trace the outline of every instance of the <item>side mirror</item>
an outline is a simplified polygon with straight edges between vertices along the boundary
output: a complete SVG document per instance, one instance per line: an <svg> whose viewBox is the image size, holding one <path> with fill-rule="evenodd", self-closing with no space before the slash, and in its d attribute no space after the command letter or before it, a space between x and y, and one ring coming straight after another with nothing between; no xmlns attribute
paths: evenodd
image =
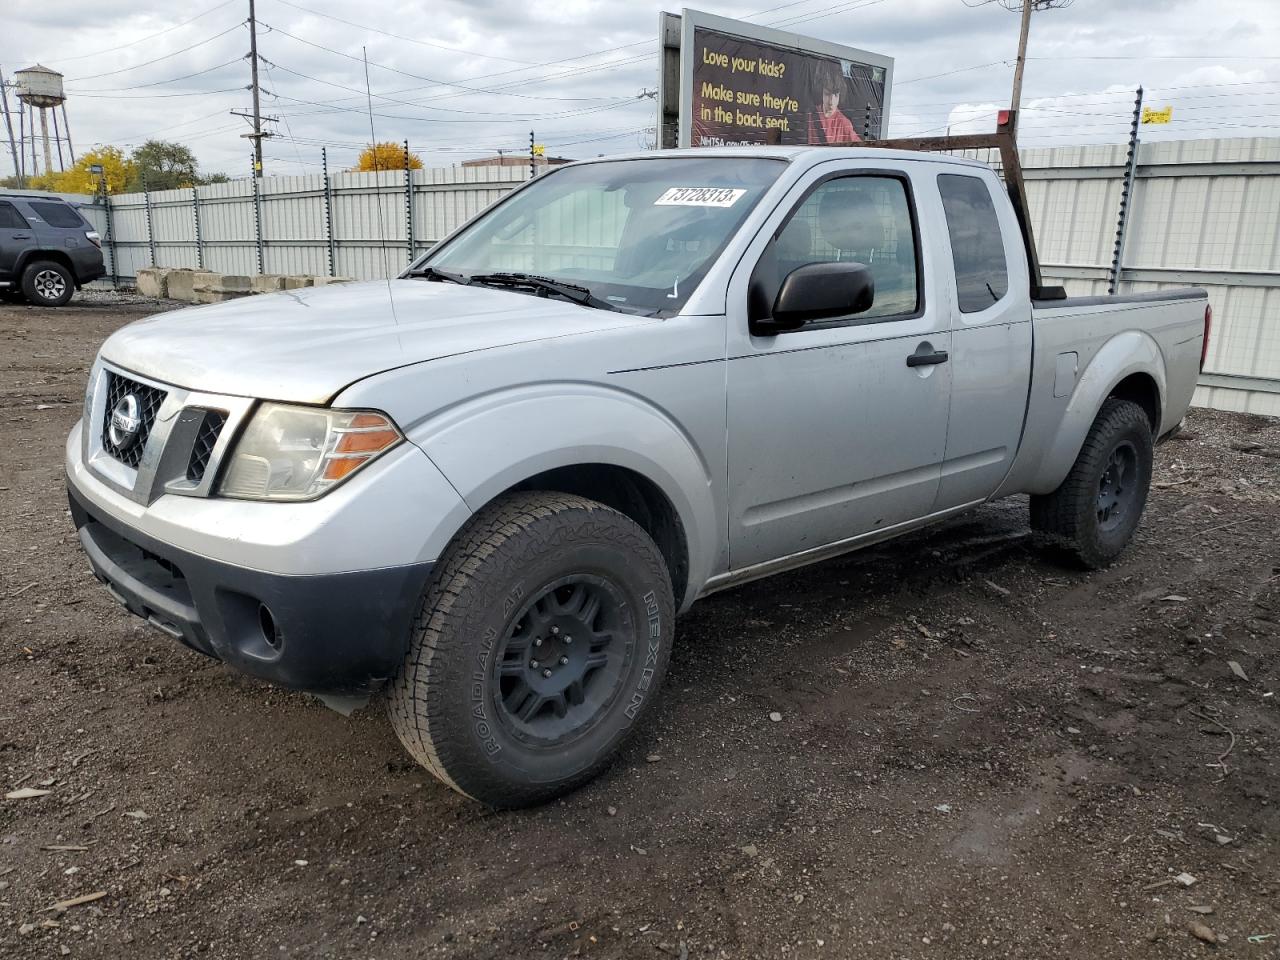
<svg viewBox="0 0 1280 960"><path fill-rule="evenodd" d="M773 305L770 317L758 319L752 325L752 332L758 335L769 335L797 329L810 322L856 314L869 310L874 301L874 279L868 266L852 262L823 262L804 265L793 270L784 278Z"/></svg>

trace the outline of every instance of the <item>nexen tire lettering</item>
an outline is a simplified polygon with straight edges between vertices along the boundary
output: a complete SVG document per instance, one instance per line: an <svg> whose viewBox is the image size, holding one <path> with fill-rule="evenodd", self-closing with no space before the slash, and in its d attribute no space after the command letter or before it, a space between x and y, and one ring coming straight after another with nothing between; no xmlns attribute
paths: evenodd
<svg viewBox="0 0 1280 960"><path fill-rule="evenodd" d="M635 691L625 712L628 718L634 720L643 702L650 685L655 670L660 649L661 625L659 606L656 595L651 591L643 598L649 625L649 641L645 665Z"/></svg>

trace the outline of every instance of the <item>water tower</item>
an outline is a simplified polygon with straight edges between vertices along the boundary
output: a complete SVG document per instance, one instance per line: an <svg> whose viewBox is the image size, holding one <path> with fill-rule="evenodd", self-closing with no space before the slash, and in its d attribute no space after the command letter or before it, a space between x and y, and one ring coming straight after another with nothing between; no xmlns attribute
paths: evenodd
<svg viewBox="0 0 1280 960"><path fill-rule="evenodd" d="M20 127L26 127L30 137L32 173L37 173L36 150L35 111L39 110L40 126L39 136L43 147L44 173L53 171L53 149L56 144L59 169L63 169L62 140L66 139L73 164L74 158L66 116L63 75L55 70L37 64L13 73L13 85L18 101L26 106L30 124L22 123L21 106L19 112ZM53 111L53 138L49 135L49 111ZM58 109L62 110L63 130L59 132Z"/></svg>

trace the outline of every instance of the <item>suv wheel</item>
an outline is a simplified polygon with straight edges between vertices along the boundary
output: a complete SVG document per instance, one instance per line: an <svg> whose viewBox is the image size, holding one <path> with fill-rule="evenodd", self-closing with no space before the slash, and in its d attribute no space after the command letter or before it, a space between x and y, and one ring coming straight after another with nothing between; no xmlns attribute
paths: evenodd
<svg viewBox="0 0 1280 960"><path fill-rule="evenodd" d="M72 297L74 290L74 281L66 267L54 261L36 261L27 266L23 274L21 287L23 295L32 305L54 307L65 305Z"/></svg>
<svg viewBox="0 0 1280 960"><path fill-rule="evenodd" d="M1033 529L1047 535L1051 544L1064 548L1088 569L1098 569L1111 563L1130 542L1144 510L1152 474L1153 452L1152 426L1144 410L1134 402L1110 398L1103 405L1066 480L1051 494L1031 497L1031 521Z"/></svg>
<svg viewBox="0 0 1280 960"><path fill-rule="evenodd" d="M389 713L394 730L410 753L448 786L489 806L507 808L539 804L588 782L607 766L629 733L650 710L669 660L675 607L667 567L656 545L633 520L597 502L561 493L528 492L504 496L472 518L442 559L420 603L405 661L389 688Z"/></svg>

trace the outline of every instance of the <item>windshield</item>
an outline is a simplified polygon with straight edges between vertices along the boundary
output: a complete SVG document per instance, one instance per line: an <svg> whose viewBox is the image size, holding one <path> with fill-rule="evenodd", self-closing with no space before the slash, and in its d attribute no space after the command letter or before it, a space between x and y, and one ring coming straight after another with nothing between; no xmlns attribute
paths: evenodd
<svg viewBox="0 0 1280 960"><path fill-rule="evenodd" d="M476 220L456 238L428 257L412 272L480 283L491 282L487 275L516 273L573 285L589 291L595 305L632 312L671 315L679 310L752 208L784 169L784 161L762 158L692 157L604 161L569 167L547 174ZM558 292L544 285L525 289L544 295Z"/></svg>

